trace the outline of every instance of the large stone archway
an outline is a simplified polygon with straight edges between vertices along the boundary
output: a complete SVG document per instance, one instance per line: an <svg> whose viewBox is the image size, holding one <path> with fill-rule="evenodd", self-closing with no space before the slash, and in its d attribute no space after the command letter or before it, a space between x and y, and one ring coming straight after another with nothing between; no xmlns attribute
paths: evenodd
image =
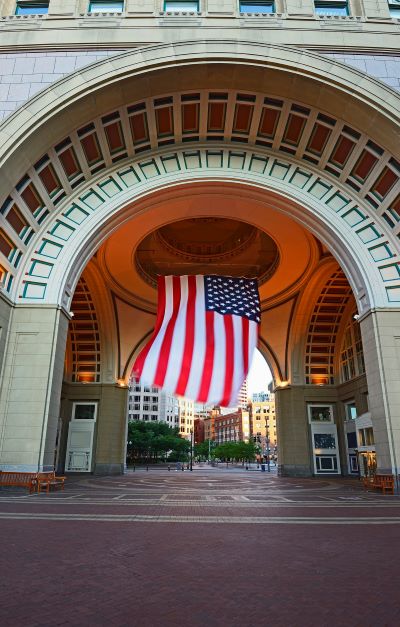
<svg viewBox="0 0 400 627"><path fill-rule="evenodd" d="M3 147L0 157L1 171L3 243L1 263L3 277L2 304L4 361L1 400L2 422L0 463L5 467L38 468L52 466L69 317L75 287L88 262L114 232L134 220L138 238L161 225L186 216L210 215L210 209L193 201L189 213L184 199L220 194L221 203L211 214L242 219L268 231L264 207L314 235L339 263L350 284L360 317L372 414L380 469L397 473L400 414L395 382L400 380L398 333L400 293L398 128L399 95L360 73L316 55L279 46L211 41L157 46L116 56L73 74L26 104L0 128ZM143 303L148 319L130 348L124 367L111 358L94 391L106 406L97 462L104 470L122 468L124 428L121 419L114 453L104 443L112 438L112 407L123 415L125 389L120 384L125 381L131 360L151 325L155 299ZM290 425L299 407L325 395L334 403L337 397L333 383L328 392L317 387L301 373L297 389L292 363L302 351L293 339L306 327L286 331L284 359L267 342L263 348L275 364L275 377ZM286 435L286 472L307 474L309 446L306 436L305 412L292 443ZM278 295L265 295L265 322L273 305L281 304ZM301 299L287 312L291 321L301 307ZM86 397L88 386L74 389L75 398ZM246 214L246 202L251 203L252 211Z"/></svg>

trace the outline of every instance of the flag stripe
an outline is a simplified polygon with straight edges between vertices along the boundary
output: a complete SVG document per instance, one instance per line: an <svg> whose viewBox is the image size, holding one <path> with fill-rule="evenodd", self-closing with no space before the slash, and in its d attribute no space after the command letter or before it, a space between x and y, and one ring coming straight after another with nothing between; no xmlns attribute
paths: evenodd
<svg viewBox="0 0 400 627"><path fill-rule="evenodd" d="M160 279L164 281L165 289L165 304L164 315L159 332L145 360L143 369L141 379L146 385L153 385L158 362L160 351L167 326L172 314L173 309L172 290L172 276L168 276Z"/></svg>
<svg viewBox="0 0 400 627"><path fill-rule="evenodd" d="M135 361L133 368L133 372L138 380L142 375L143 370L146 358L160 330L164 318L166 301L165 277L158 276L158 308L156 322L154 331L150 339L140 353Z"/></svg>
<svg viewBox="0 0 400 627"><path fill-rule="evenodd" d="M194 342L193 354L195 357L196 363L192 365L190 372L188 381L184 395L188 398L195 399L199 397L206 350L206 320L205 297L205 292L204 277L200 275L196 275L196 296Z"/></svg>
<svg viewBox="0 0 400 627"><path fill-rule="evenodd" d="M186 326L185 343L183 351L183 356L181 368L177 385L174 393L179 396L185 396L186 388L188 383L190 371L192 364L192 360L195 336L196 302L196 276L188 276L188 295L186 313Z"/></svg>
<svg viewBox="0 0 400 627"><path fill-rule="evenodd" d="M207 402L213 369L214 355L214 313L210 311L207 311L205 317L205 339L206 351L205 355L200 387L198 397L199 402Z"/></svg>
<svg viewBox="0 0 400 627"><path fill-rule="evenodd" d="M225 332L225 343L226 347L225 352L225 374L223 394L221 405L224 406L228 406L231 398L234 368L234 332L232 316L223 316Z"/></svg>
<svg viewBox="0 0 400 627"><path fill-rule="evenodd" d="M253 321L249 321L249 331L248 354L248 367L246 373L248 372L254 352L255 348L257 347L258 341L258 332L259 328L258 324Z"/></svg>
<svg viewBox="0 0 400 627"><path fill-rule="evenodd" d="M180 281L180 277L176 276L172 276L173 292L173 297L172 314L167 324L162 344L160 350L158 362L154 378L154 384L159 387L163 386L167 370L175 323L178 315L181 291Z"/></svg>
<svg viewBox="0 0 400 627"><path fill-rule="evenodd" d="M179 301L176 306L178 310L176 317L173 323L172 338L166 373L163 385L164 390L174 394L178 380L184 355L186 328L186 321L188 301L188 277L185 275L178 278L180 286L180 296Z"/></svg>
<svg viewBox="0 0 400 627"><path fill-rule="evenodd" d="M240 389L247 373L244 372L243 357L242 334L242 318L237 315L232 316L233 321L234 339L234 359L233 357L234 365L233 378L231 394L228 405L230 407L237 405L237 400Z"/></svg>
<svg viewBox="0 0 400 627"><path fill-rule="evenodd" d="M242 334L243 366L244 372L247 373L249 369L249 322L246 318L242 318Z"/></svg>
<svg viewBox="0 0 400 627"><path fill-rule="evenodd" d="M224 323L224 315L214 312L214 358L212 366L212 375L207 399L207 403L212 404L219 404L223 396L225 378L226 360L226 347Z"/></svg>

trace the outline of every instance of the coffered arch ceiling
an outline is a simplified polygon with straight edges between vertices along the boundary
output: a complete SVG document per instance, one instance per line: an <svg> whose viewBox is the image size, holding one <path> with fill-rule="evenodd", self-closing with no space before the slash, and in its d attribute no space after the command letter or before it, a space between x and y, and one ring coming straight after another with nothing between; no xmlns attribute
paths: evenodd
<svg viewBox="0 0 400 627"><path fill-rule="evenodd" d="M1 204L2 222L0 260L4 288L16 302L40 301L52 297L47 285L50 275L56 276L54 259L73 249L71 235L89 216L95 229L97 224L92 214L106 202L111 213L117 211L116 196L135 182L151 186L153 179L162 174L166 180L194 170L223 171L224 176L243 178L244 169L255 178L267 174L277 187L291 187L300 199L306 189L309 197L330 207L363 246L375 274L372 283L380 283L388 304L400 302L399 230L400 226L399 163L389 149L397 149L398 95L358 72L304 51L245 43L204 42L200 45L161 46L123 54L78 72L35 99L2 126L2 188L7 193ZM46 133L35 132L46 119ZM179 158L171 145L183 146ZM366 268L355 260L361 276ZM23 129L31 141L24 145ZM129 198L129 191L123 195L125 206ZM22 270L30 276L21 280ZM231 147L221 152L221 144Z"/></svg>

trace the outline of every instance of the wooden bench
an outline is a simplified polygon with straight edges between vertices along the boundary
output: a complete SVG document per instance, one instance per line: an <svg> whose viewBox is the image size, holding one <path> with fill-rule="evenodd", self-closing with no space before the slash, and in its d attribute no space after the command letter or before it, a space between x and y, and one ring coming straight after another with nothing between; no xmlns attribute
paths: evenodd
<svg viewBox="0 0 400 627"><path fill-rule="evenodd" d="M36 488L37 482L37 472L0 471L0 486L24 487L28 488L30 493L34 492Z"/></svg>
<svg viewBox="0 0 400 627"><path fill-rule="evenodd" d="M387 491L394 495L394 475L376 475L372 477L364 477L363 484L365 489L375 489L382 490L384 495Z"/></svg>
<svg viewBox="0 0 400 627"><path fill-rule="evenodd" d="M49 492L51 487L58 488L58 487L64 490L64 484L66 477L62 476L56 476L55 471L49 472L43 472L37 473L37 489L39 494L43 490Z"/></svg>

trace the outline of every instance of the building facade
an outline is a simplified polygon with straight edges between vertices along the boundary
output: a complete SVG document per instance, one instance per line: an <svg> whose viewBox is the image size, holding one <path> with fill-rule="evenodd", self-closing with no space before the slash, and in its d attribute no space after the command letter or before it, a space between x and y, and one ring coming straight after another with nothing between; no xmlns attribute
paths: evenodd
<svg viewBox="0 0 400 627"><path fill-rule="evenodd" d="M269 448L271 453L276 453L278 449L277 430L275 407L275 401L274 394L268 394L268 400L258 401L253 401L250 406L250 414L251 434L254 440L260 444L263 452L266 452Z"/></svg>
<svg viewBox="0 0 400 627"><path fill-rule="evenodd" d="M121 473L124 467L129 377L134 359L151 334L156 321L156 274L228 273L258 278L262 307L259 346L272 371L276 406L280 474L300 476L348 473L355 469L361 448L373 446L377 472L400 474L400 144L399 140L400 74L398 2L385 0L238 2L234 0L172 3L149 0L116 2L0 0L0 444L0 468L33 470L54 468L99 473ZM350 412L371 422L354 426L361 439L354 441ZM372 428L373 444L362 444L362 431ZM371 443L371 431L363 439Z"/></svg>
<svg viewBox="0 0 400 627"><path fill-rule="evenodd" d="M179 421L178 400L176 397L167 394L156 387L145 386L142 382L138 382L133 376L129 383L128 420L136 420L150 422L164 422L173 427L179 427Z"/></svg>
<svg viewBox="0 0 400 627"><path fill-rule="evenodd" d="M188 399L182 398L178 398L178 412L179 428L179 432L181 436L186 438L190 438L194 428L195 412L195 406L194 402Z"/></svg>
<svg viewBox="0 0 400 627"><path fill-rule="evenodd" d="M248 442L251 436L250 415L248 411L240 409L229 414L223 414L214 417L214 441L218 444L222 444L228 442Z"/></svg>

